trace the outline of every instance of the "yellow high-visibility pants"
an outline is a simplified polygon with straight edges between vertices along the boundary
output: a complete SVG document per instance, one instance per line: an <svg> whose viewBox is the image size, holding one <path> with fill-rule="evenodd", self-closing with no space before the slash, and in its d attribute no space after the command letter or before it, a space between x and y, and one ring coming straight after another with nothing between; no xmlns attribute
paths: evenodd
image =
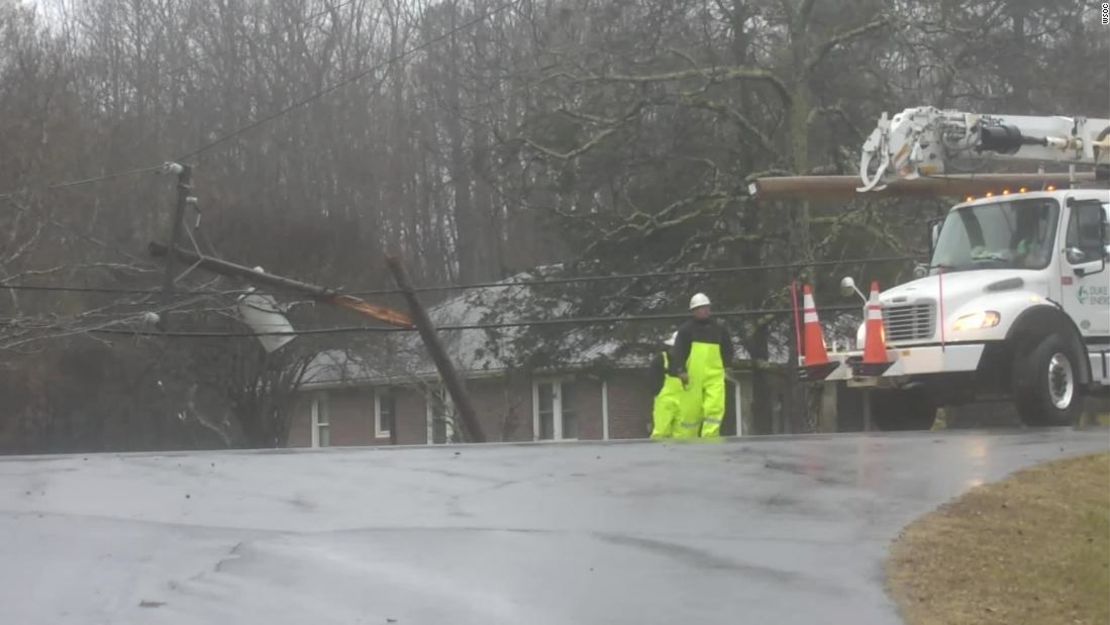
<svg viewBox="0 0 1110 625"><path fill-rule="evenodd" d="M681 412L681 402L680 395L682 391L681 382L676 379L678 383L678 390L677 394L673 389L668 389L666 385L654 399L653 412L653 426L651 438L656 440L667 439L674 437L676 428Z"/></svg>
<svg viewBox="0 0 1110 625"><path fill-rule="evenodd" d="M720 375L707 378L702 385L702 405L703 419L701 433L701 438L719 438L721 425L725 412L725 406L726 388L723 370Z"/></svg>
<svg viewBox="0 0 1110 625"><path fill-rule="evenodd" d="M653 408L653 426L651 438L658 440L673 438L680 418L682 398L685 392L680 379L667 374L669 363L669 357L667 352L663 352L662 357L664 372L664 383L662 388L655 398Z"/></svg>
<svg viewBox="0 0 1110 625"><path fill-rule="evenodd" d="M680 406L680 415L676 425L674 438L682 440L697 439L700 435L703 413L700 399L701 395L700 381L690 374L690 382L681 397Z"/></svg>
<svg viewBox="0 0 1110 625"><path fill-rule="evenodd" d="M725 411L725 387L724 368L719 345L707 343L693 342L687 365L687 372L689 376L689 385L683 398L681 415L675 437L681 439L706 438L719 438L721 425Z"/></svg>

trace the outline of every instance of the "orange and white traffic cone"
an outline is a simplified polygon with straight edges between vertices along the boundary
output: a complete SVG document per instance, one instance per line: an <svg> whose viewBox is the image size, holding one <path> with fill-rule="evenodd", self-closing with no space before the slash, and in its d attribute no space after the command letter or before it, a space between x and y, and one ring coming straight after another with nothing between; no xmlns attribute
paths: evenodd
<svg viewBox="0 0 1110 625"><path fill-rule="evenodd" d="M867 315L865 331L865 343L862 361L855 371L856 375L865 376L880 376L890 367L891 363L888 358L885 342L885 332L882 313L882 305L879 299L879 286L877 281L873 281L867 307Z"/></svg>
<svg viewBox="0 0 1110 625"><path fill-rule="evenodd" d="M804 337L804 367L807 380L823 380L834 370L839 366L839 362L829 360L827 351L815 304L811 286L805 284L803 303Z"/></svg>

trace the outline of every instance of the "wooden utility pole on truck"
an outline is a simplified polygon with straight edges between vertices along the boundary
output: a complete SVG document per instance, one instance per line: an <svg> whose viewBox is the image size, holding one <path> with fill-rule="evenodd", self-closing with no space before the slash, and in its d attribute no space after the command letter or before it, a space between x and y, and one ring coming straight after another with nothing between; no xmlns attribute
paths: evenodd
<svg viewBox="0 0 1110 625"><path fill-rule="evenodd" d="M1021 174L961 174L893 181L882 190L871 191L863 197L857 190L860 177L851 175L835 176L791 176L758 178L748 186L750 195L758 201L802 200L839 201L875 197L919 197L923 198L981 196L988 192L997 192L1005 188L1017 193L1021 188L1038 189L1049 186L1064 188L1072 182L1093 182L1097 179L1094 173L1082 172L1073 174L1063 173Z"/></svg>

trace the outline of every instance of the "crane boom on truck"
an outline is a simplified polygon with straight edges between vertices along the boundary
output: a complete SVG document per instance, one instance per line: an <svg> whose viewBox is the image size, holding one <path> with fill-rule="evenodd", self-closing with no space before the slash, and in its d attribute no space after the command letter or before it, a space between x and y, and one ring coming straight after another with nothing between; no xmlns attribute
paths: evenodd
<svg viewBox="0 0 1110 625"><path fill-rule="evenodd" d="M1080 414L1086 392L1110 389L1110 188L1060 188L1046 183L1041 189L997 188L954 205L943 222L931 228L931 260L917 279L879 293L882 321L880 337L869 336L862 323L856 338L856 349L828 354L837 366L822 368L822 383L871 388L874 423L885 429L929 428L938 407L988 398L1010 398L1026 425L1058 425L1073 422ZM1076 181L1075 166L1095 167L1095 185L1105 180L1110 161L1110 120L1080 117L985 115L923 107L908 109L888 119L885 113L862 148L859 193L872 193L913 180L949 176L960 162L973 163L999 159L1070 165L1070 181ZM887 359L882 367L864 366L865 342L880 340ZM814 184L813 198L820 199L820 184Z"/></svg>
<svg viewBox="0 0 1110 625"><path fill-rule="evenodd" d="M863 184L858 191L880 190L892 179L912 180L924 176L936 176L949 173L956 162L992 159L1095 165L1110 163L1110 120L1079 117L987 115L937 109L933 107L919 107L905 110L888 119L885 113L862 147L860 173Z"/></svg>

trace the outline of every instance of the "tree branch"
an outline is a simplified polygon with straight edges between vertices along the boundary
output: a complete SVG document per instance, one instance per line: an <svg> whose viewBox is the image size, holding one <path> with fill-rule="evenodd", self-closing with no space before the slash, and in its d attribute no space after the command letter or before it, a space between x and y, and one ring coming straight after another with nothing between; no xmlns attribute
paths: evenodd
<svg viewBox="0 0 1110 625"><path fill-rule="evenodd" d="M718 67L706 69L693 69L636 76L614 74L579 78L576 82L623 82L635 84L644 84L658 82L670 82L696 78L718 81L729 80L750 80L766 82L772 86L785 104L789 105L791 101L791 96L784 82L771 71L759 68L732 66L734 67Z"/></svg>
<svg viewBox="0 0 1110 625"><path fill-rule="evenodd" d="M723 104L719 104L711 101L699 99L691 99L687 104L694 108L700 108L721 114L729 118L742 129L756 139L761 148L777 160L782 160L781 154L775 147L771 138L758 129L751 121L736 109Z"/></svg>
<svg viewBox="0 0 1110 625"><path fill-rule="evenodd" d="M806 74L812 73L818 64L822 62L830 52L839 46L866 35L871 32L891 24L889 18L882 17L850 30L833 36L820 45L807 62L806 67Z"/></svg>
<svg viewBox="0 0 1110 625"><path fill-rule="evenodd" d="M623 223L612 230L604 232L579 255L583 258L589 258L597 247L612 243L616 240L623 241L633 237L642 238L659 231L675 227L703 215L737 197L731 194L717 191L685 198L673 202L654 215L638 212ZM705 202L704 206L696 210L673 217L668 217L680 209L699 202Z"/></svg>
<svg viewBox="0 0 1110 625"><path fill-rule="evenodd" d="M608 128L592 138L584 144L574 149L567 152L558 152L540 145L527 138L523 138L522 142L537 151L551 158L559 160L569 160L578 157L594 148L606 138L616 132L617 128Z"/></svg>

